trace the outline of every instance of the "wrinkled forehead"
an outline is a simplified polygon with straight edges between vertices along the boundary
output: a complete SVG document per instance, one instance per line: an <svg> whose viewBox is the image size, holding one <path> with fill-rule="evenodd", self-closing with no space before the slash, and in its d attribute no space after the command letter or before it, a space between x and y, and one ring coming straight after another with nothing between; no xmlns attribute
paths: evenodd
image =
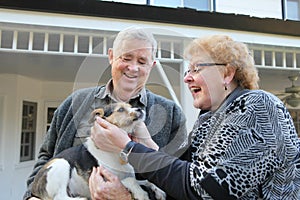
<svg viewBox="0 0 300 200"><path fill-rule="evenodd" d="M146 55L144 56L151 56L152 54L153 48L150 42L144 41L146 40L133 39L131 40L126 40L122 42L118 48L115 53L117 54L116 56L118 57L122 55L139 53L144 54Z"/></svg>

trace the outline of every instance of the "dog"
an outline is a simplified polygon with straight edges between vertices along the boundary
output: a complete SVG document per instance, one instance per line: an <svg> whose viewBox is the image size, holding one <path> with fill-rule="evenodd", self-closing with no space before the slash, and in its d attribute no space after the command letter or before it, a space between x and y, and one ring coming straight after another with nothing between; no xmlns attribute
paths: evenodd
<svg viewBox="0 0 300 200"><path fill-rule="evenodd" d="M128 163L121 163L120 160L119 154L111 152L106 152L97 148L91 138L89 136L85 142L81 145L67 149L62 152L43 166L37 174L33 182L31 191L34 196L44 200L84 200L91 199L88 182L93 167L101 165L108 169L113 173L116 174L123 184L131 193L135 199L142 200L149 200L148 192L144 191L136 179L133 167ZM133 108L130 104L124 103L114 103L103 108L97 109L92 112L90 121L91 123L95 120L95 116L98 115L113 124L123 129L128 133L133 133L136 125L140 122L144 120L145 116L144 111L139 108ZM165 193L153 184L146 180L141 183L150 188L154 193L156 198L162 200L166 198Z"/></svg>

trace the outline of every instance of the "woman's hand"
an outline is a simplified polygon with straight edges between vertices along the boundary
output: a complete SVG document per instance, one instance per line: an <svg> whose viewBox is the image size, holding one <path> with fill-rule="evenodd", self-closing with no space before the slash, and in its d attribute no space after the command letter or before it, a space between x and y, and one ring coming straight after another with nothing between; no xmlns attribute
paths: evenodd
<svg viewBox="0 0 300 200"><path fill-rule="evenodd" d="M103 150L106 151L115 152L119 152L123 149L124 149L126 145L130 140L130 139L127 133L123 130L114 125L99 117L96 117L96 119L94 123L94 125L91 129L91 137L92 139L95 143L98 148Z"/></svg>
<svg viewBox="0 0 300 200"><path fill-rule="evenodd" d="M103 167L98 167L96 168L94 167L90 177L89 180L89 186L92 199L93 200L105 200L109 199L114 200L112 199L119 200L119 199L126 200L131 200L131 195L129 192L120 181L117 176L116 176Z"/></svg>
<svg viewBox="0 0 300 200"><path fill-rule="evenodd" d="M140 122L135 128L134 135L132 135L132 140L139 143L143 144L148 147L153 149L158 150L159 148L159 146L153 141L149 132L144 122Z"/></svg>

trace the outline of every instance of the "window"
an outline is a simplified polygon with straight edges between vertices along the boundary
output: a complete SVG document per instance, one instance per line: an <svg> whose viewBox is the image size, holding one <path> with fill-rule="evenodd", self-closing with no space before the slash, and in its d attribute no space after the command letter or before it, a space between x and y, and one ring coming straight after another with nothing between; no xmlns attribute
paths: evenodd
<svg viewBox="0 0 300 200"><path fill-rule="evenodd" d="M161 58L176 59L182 59L183 54L182 49L183 49L183 45L182 42L178 41L173 41L167 40L169 41L158 40L158 45L157 58Z"/></svg>
<svg viewBox="0 0 300 200"><path fill-rule="evenodd" d="M50 127L51 122L54 115L54 113L57 108L58 107L48 107L47 110L47 120L46 118L47 122L46 128L47 132Z"/></svg>
<svg viewBox="0 0 300 200"><path fill-rule="evenodd" d="M45 125L44 123L45 130L44 128L46 134L50 127L50 125L51 124L54 114L54 113L61 102L59 101L46 101L45 104L45 109L44 107L45 115Z"/></svg>
<svg viewBox="0 0 300 200"><path fill-rule="evenodd" d="M209 0L200 0L202 1L196 0L184 0L184 7L197 9L198 10L202 10L206 11L211 10L211 1Z"/></svg>
<svg viewBox="0 0 300 200"><path fill-rule="evenodd" d="M133 4L148 5L158 6L169 7L175 8L180 7L192 8L198 10L210 11L214 10L212 9L214 1L210 0L103 0L101 1L106 1L117 2ZM97 0L100 1L102 0Z"/></svg>
<svg viewBox="0 0 300 200"><path fill-rule="evenodd" d="M253 55L255 62L256 65L262 65L262 51L260 50L253 50Z"/></svg>
<svg viewBox="0 0 300 200"><path fill-rule="evenodd" d="M275 52L275 66L279 67L283 67L283 52Z"/></svg>
<svg viewBox="0 0 300 200"><path fill-rule="evenodd" d="M161 42L161 57L164 58L171 58L171 43L169 42Z"/></svg>
<svg viewBox="0 0 300 200"><path fill-rule="evenodd" d="M289 52L287 52L286 55L286 67L291 68L293 68L294 64L293 61L294 63L293 57L293 53Z"/></svg>
<svg viewBox="0 0 300 200"><path fill-rule="evenodd" d="M182 6L181 1L182 0L151 0L150 3L150 5L161 6L169 7L173 7L175 8L180 7Z"/></svg>
<svg viewBox="0 0 300 200"><path fill-rule="evenodd" d="M37 103L29 102L25 101L23 102L22 121L22 126L21 141L20 156L20 160L21 162L33 160L35 152L34 153L35 142L36 130L37 110Z"/></svg>
<svg viewBox="0 0 300 200"><path fill-rule="evenodd" d="M265 62L265 66L273 66L273 60L272 51L265 51L264 54Z"/></svg>
<svg viewBox="0 0 300 200"><path fill-rule="evenodd" d="M100 0L103 1L109 1L118 2L125 3L138 4L142 4L146 5L146 1L148 0Z"/></svg>
<svg viewBox="0 0 300 200"><path fill-rule="evenodd" d="M57 34L53 33L55 34L49 34L48 43L48 50L51 51L59 51L59 48L60 36L61 35Z"/></svg>
<svg viewBox="0 0 300 200"><path fill-rule="evenodd" d="M89 37L87 36L78 36L78 52L81 53L89 53Z"/></svg>
<svg viewBox="0 0 300 200"><path fill-rule="evenodd" d="M63 51L66 52L74 52L74 48L75 36L73 35L69 35L65 34L63 40Z"/></svg>
<svg viewBox="0 0 300 200"><path fill-rule="evenodd" d="M45 34L43 33L34 32L33 35L33 45L32 49L35 50L40 50L40 51L44 50L44 46Z"/></svg>
<svg viewBox="0 0 300 200"><path fill-rule="evenodd" d="M300 53L297 53L296 56L296 67L299 68L300 68Z"/></svg>
<svg viewBox="0 0 300 200"><path fill-rule="evenodd" d="M17 48L18 49L24 49L24 50L28 49L29 43L29 32L20 32L22 31L18 32Z"/></svg>
<svg viewBox="0 0 300 200"><path fill-rule="evenodd" d="M160 6L171 7L177 8L178 7L182 7L191 8L199 10L211 10L211 0L200 0L202 1L196 0L150 0L150 5Z"/></svg>
<svg viewBox="0 0 300 200"><path fill-rule="evenodd" d="M6 31L7 30L2 30L1 37L0 39L2 40L0 42L1 48L7 48L11 49L13 44L13 33L14 35L13 31L8 30Z"/></svg>
<svg viewBox="0 0 300 200"><path fill-rule="evenodd" d="M300 20L300 0L286 0L285 8L284 10L285 12L284 17L285 19L296 20Z"/></svg>
<svg viewBox="0 0 300 200"><path fill-rule="evenodd" d="M104 47L104 38L100 37L93 37L92 40L92 50L94 54L105 54L103 47Z"/></svg>

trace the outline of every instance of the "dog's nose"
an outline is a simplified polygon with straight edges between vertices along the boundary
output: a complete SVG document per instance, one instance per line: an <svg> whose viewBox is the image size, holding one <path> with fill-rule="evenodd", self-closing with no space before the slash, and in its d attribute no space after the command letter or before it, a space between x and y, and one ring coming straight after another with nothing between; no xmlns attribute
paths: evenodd
<svg viewBox="0 0 300 200"><path fill-rule="evenodd" d="M134 111L134 115L135 119L133 120L137 120L145 118L144 117L145 111L144 113L143 109L139 108L135 108Z"/></svg>

